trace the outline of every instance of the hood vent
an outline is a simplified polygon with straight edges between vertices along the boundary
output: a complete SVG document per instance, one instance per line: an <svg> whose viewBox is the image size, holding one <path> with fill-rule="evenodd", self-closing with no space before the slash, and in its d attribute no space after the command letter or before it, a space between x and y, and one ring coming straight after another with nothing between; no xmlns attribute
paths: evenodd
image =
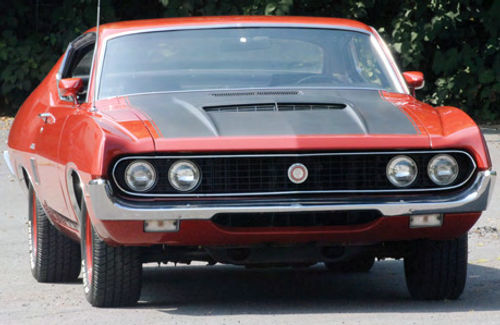
<svg viewBox="0 0 500 325"><path fill-rule="evenodd" d="M270 112L274 111L278 112L291 111L300 111L333 110L343 109L347 106L344 104L335 103L327 104L305 103L266 103L262 104L255 104L235 105L213 106L204 107L205 112Z"/></svg>
<svg viewBox="0 0 500 325"><path fill-rule="evenodd" d="M292 90L288 91L282 91L277 90L273 91L260 91L238 92L215 93L214 93L210 95L217 97L238 96L254 96L277 95L297 95L301 94L301 92Z"/></svg>
<svg viewBox="0 0 500 325"><path fill-rule="evenodd" d="M299 91L258 91L257 90L256 95L298 95L302 93Z"/></svg>

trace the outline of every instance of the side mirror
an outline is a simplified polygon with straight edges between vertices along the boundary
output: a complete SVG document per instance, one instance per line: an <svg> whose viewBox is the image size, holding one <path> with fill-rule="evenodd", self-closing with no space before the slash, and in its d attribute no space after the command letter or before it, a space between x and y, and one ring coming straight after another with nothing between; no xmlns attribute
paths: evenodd
<svg viewBox="0 0 500 325"><path fill-rule="evenodd" d="M407 71L403 73L403 76L413 96L415 96L415 91L424 87L424 76L422 72L418 71Z"/></svg>
<svg viewBox="0 0 500 325"><path fill-rule="evenodd" d="M82 90L83 86L83 82L81 78L67 78L59 80L58 85L59 91L61 96L66 97L72 98L73 101L75 105L78 105L77 96L78 93Z"/></svg>

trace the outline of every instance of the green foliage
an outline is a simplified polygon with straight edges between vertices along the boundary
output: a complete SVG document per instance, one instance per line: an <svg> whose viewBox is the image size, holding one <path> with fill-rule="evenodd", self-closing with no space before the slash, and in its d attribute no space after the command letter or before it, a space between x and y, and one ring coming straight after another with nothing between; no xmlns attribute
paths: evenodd
<svg viewBox="0 0 500 325"><path fill-rule="evenodd" d="M406 0L400 3L403 8L394 19L391 37L394 49L399 55L402 66L408 69L419 69L424 71L428 84L423 93L425 100L436 105L451 105L459 107L480 120L494 120L500 118L500 113L497 109L500 83L500 37L499 33L500 1L470 0L466 1L438 0L417 2Z"/></svg>
<svg viewBox="0 0 500 325"><path fill-rule="evenodd" d="M69 42L82 33L96 24L96 0L0 0L0 7L1 16L0 21L0 115L14 113L29 94L38 85L64 52ZM101 0L101 13L103 21L115 21L123 18L127 19L153 17L160 17L163 7L157 0L142 1L132 0ZM137 10L143 6L145 9Z"/></svg>
<svg viewBox="0 0 500 325"><path fill-rule="evenodd" d="M225 15L285 15L289 13L290 8L293 4L293 0L241 0L237 1L221 0L159 0L165 7L164 15L167 17L192 16Z"/></svg>
<svg viewBox="0 0 500 325"><path fill-rule="evenodd" d="M435 105L453 105L465 110L480 121L500 120L500 112L497 108L500 89L500 0L440 0L418 1L367 0L363 1L349 0L336 1L310 0L238 0L102 0L103 22L144 18L215 15L290 15L340 17L355 19L376 27L389 44L403 70L419 70L424 72L427 86L417 94L420 98ZM0 112L14 112L24 99L43 78L63 52L69 41L90 27L95 25L95 10L96 0L18 0L0 1L2 16L0 20Z"/></svg>
<svg viewBox="0 0 500 325"><path fill-rule="evenodd" d="M55 63L64 51L67 45L76 35L80 34L95 24L95 12L93 0L37 1L12 1L0 2L0 10L2 17L0 24L0 112L9 113L14 112L31 91L35 88ZM103 0L103 14L110 19L114 19L109 1Z"/></svg>

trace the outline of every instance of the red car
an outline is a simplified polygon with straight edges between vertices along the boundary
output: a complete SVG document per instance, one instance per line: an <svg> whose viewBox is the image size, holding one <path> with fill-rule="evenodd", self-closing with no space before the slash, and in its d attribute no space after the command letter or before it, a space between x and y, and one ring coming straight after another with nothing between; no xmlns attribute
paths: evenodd
<svg viewBox="0 0 500 325"><path fill-rule="evenodd" d="M368 272L376 258L404 258L405 273L410 296L421 299L457 299L464 289L467 265L467 233L489 204L495 176L482 132L468 115L456 107L433 107L417 100L414 95L424 82L422 72L400 72L385 43L373 28L356 21L327 18L242 16L165 19L111 23L88 31L69 44L66 52L19 110L11 130L5 159L29 195L30 252L32 272L38 282L74 281L82 270L86 297L93 306L122 306L136 303L140 297L142 264L147 262L180 263L200 261L257 267L272 266L307 266L322 262L330 270Z"/></svg>

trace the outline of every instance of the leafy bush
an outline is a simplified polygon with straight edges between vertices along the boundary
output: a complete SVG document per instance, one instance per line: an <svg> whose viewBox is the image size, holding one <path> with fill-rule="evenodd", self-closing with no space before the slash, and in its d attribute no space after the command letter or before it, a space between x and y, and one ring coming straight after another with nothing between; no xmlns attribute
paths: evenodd
<svg viewBox="0 0 500 325"><path fill-rule="evenodd" d="M408 69L419 69L423 70L429 83L424 92L425 100L437 105L447 104L459 107L483 121L498 119L500 114L496 107L499 102L498 95L500 91L500 37L499 33L500 1L469 0L460 2L447 0L414 2L407 0L402 2L402 7L408 9L400 11L393 21L393 27L390 39L393 47L399 55L402 66Z"/></svg>
<svg viewBox="0 0 500 325"><path fill-rule="evenodd" d="M33 89L37 86L66 49L68 43L77 36L96 24L96 0L29 0L0 1L0 11L2 15L0 22L0 115L14 113ZM101 8L102 21L115 21L123 17L127 19L153 17L153 13L160 13L163 8L157 0L142 1L124 0L114 3L110 0L102 0ZM135 11L130 9L135 6Z"/></svg>
<svg viewBox="0 0 500 325"><path fill-rule="evenodd" d="M421 99L434 105L445 105L456 106L466 111L479 121L492 121L500 119L500 112L497 108L499 102L500 84L500 1L468 0L440 0L424 1L402 0L398 2L386 0L348 1L326 4L319 0L302 2L292 8L292 14L299 14L346 17L359 20L376 27L383 37L389 44L403 70L419 70L424 72L426 83L425 88L416 93Z"/></svg>
<svg viewBox="0 0 500 325"><path fill-rule="evenodd" d="M491 121L500 119L500 113L496 108L500 91L500 1L490 0L440 0L424 1L402 0L398 2L387 0L369 0L361 1L347 0L327 2L320 0L242 0L238 1L222 0L102 0L102 22L129 19L186 16L242 14L291 15L338 17L356 19L376 27L390 45L403 70L422 70L426 78L426 87L417 95L422 99L435 105L454 105L465 110L478 120ZM31 1L0 2L0 10L3 14L0 25L0 112L14 113L25 98L42 79L64 50L69 41L90 27L95 25L95 0Z"/></svg>

